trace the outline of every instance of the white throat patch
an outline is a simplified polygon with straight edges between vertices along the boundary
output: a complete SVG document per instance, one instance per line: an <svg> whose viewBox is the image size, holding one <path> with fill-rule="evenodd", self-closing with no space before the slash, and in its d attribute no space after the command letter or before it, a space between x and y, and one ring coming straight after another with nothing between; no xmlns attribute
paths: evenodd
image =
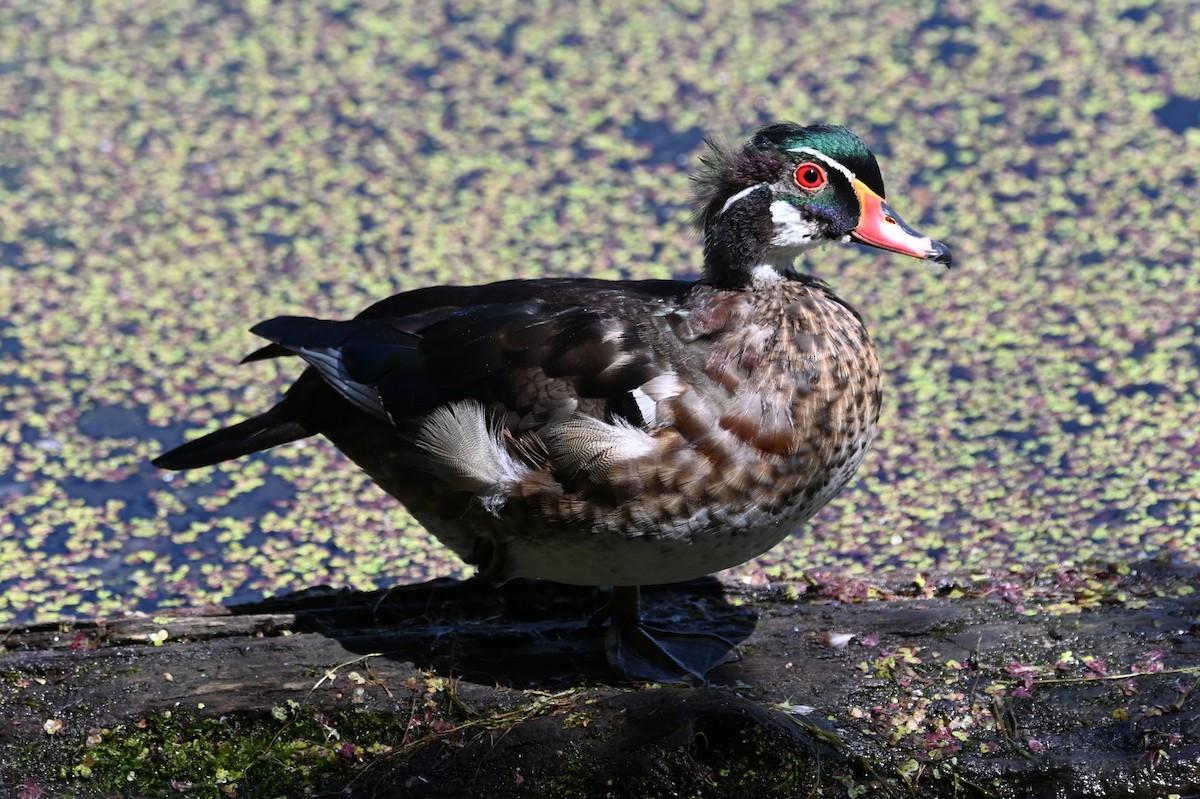
<svg viewBox="0 0 1200 799"><path fill-rule="evenodd" d="M754 267L751 271L751 280L752 284L760 286L767 284L779 283L785 279L780 267L769 263L765 263Z"/></svg>
<svg viewBox="0 0 1200 799"><path fill-rule="evenodd" d="M771 203L770 208L775 229L775 236L771 243L772 247L793 249L801 250L813 245L818 232L817 223L805 218L793 204L784 200L776 200Z"/></svg>

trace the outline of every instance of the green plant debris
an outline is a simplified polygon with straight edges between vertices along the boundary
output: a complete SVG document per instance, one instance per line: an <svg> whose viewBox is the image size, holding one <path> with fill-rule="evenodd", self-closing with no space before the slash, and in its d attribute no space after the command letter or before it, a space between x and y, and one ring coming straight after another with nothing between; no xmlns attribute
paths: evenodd
<svg viewBox="0 0 1200 799"><path fill-rule="evenodd" d="M543 716L558 716L565 727L586 727L586 706L582 688L554 692L528 691L514 707L482 713L467 706L458 695L454 681L428 674L404 681L412 701L385 711L366 708L357 692L340 708L322 708L310 702L323 677L303 699L290 699L264 713L205 714L205 708L166 710L108 728L79 729L77 719L48 719L42 727L48 740L34 744L9 744L6 749L12 774L23 775L27 791L81 795L240 797L302 796L340 794L361 783L369 786L433 746L453 750L495 734L501 737L517 726ZM354 670L344 674L349 685L360 685L368 680ZM330 669L326 678L354 663Z"/></svg>
<svg viewBox="0 0 1200 799"><path fill-rule="evenodd" d="M277 707L268 716L249 718L236 716L206 717L187 711L167 711L116 727L88 730L76 746L76 753L58 773L45 776L51 789L69 786L80 794L153 796L182 794L203 797L266 797L311 795L333 784L346 785L379 758L388 755L404 733L404 720L359 709L328 715L290 700L286 707ZM14 765L18 771L37 773L40 754L31 750Z"/></svg>

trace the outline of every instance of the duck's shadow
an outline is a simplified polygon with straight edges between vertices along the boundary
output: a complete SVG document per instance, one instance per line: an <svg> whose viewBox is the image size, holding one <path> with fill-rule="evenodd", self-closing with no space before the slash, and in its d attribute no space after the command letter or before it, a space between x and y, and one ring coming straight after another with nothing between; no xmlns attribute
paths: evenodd
<svg viewBox="0 0 1200 799"><path fill-rule="evenodd" d="M325 634L357 654L375 653L478 684L549 688L586 683L612 683L620 680L607 667L604 649L604 630L589 627L588 618L607 601L607 590L532 580L514 580L498 588L481 580L440 580L370 592L318 588L228 608L235 614L294 613L296 630ZM754 630L758 615L750 606L732 604L718 579L708 577L686 583L642 588L642 609L646 621L675 630L716 633L738 644ZM721 672L733 667L716 668L709 678L723 683Z"/></svg>

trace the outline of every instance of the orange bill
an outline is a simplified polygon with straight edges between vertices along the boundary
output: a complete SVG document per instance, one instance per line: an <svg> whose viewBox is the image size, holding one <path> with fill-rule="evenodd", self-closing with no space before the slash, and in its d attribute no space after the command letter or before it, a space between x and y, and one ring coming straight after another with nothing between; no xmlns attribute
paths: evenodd
<svg viewBox="0 0 1200 799"><path fill-rule="evenodd" d="M860 201L861 211L858 225L850 234L851 238L860 243L950 266L951 262L950 249L944 244L922 235L905 223L890 207L884 199L859 180L855 179L852 183Z"/></svg>

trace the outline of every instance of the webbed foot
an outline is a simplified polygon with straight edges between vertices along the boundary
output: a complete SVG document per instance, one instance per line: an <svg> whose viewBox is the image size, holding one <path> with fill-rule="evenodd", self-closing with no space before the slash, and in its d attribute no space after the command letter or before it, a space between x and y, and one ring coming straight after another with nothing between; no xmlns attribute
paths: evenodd
<svg viewBox="0 0 1200 799"><path fill-rule="evenodd" d="M673 631L642 623L639 610L639 589L635 586L614 586L612 601L591 619L593 625L606 616L611 617L611 625L606 635L605 648L610 667L621 676L633 680L697 685L706 683L708 672L720 665L740 660L740 653L736 645L719 635L704 633L686 633Z"/></svg>

